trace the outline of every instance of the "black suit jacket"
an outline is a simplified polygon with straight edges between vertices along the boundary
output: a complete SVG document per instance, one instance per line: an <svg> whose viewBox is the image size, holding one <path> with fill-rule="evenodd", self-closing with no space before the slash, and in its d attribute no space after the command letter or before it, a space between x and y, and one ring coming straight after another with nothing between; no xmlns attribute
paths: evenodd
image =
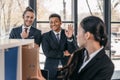
<svg viewBox="0 0 120 80"><path fill-rule="evenodd" d="M80 55L81 60L80 58L79 63L76 68L73 72L71 76L70 75L70 80L111 80L112 75L114 71L114 66L110 58L105 54L105 50L103 48L88 64L81 70L82 71L78 73L78 71L82 65L83 59L83 55L84 54Z"/></svg>
<svg viewBox="0 0 120 80"><path fill-rule="evenodd" d="M60 42L59 44L54 33L52 30L44 34L43 35L42 44L42 48L44 53L46 57L45 66L45 70L46 68L49 72L49 77L55 77L57 71L58 63L59 65L59 60L61 60L62 64L65 65L67 63L68 57L65 57L63 53L66 49L67 50L71 53L76 49L76 47L74 43L74 39L72 42L67 41L67 38L65 34L65 32L62 28Z"/></svg>
<svg viewBox="0 0 120 80"><path fill-rule="evenodd" d="M34 39L35 43L39 45L39 47L42 40L41 33L41 31L33 27L30 28L30 29L28 38L25 39ZM21 35L22 30L22 26L15 28L12 29L10 34L9 37L11 39L22 39L20 33Z"/></svg>

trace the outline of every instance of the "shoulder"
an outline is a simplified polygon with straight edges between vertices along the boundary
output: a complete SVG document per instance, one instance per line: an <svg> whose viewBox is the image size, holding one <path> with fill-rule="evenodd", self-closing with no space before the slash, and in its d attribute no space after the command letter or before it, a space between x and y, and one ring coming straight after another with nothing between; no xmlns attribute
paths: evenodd
<svg viewBox="0 0 120 80"><path fill-rule="evenodd" d="M17 31L21 29L23 27L19 26L17 27L15 27L10 30L12 31Z"/></svg>
<svg viewBox="0 0 120 80"><path fill-rule="evenodd" d="M30 28L38 33L42 33L40 32L42 31L36 28L32 27Z"/></svg>
<svg viewBox="0 0 120 80"><path fill-rule="evenodd" d="M20 26L12 28L13 30L17 30L22 28L22 26Z"/></svg>
<svg viewBox="0 0 120 80"><path fill-rule="evenodd" d="M34 27L31 27L31 29L41 32L42 31Z"/></svg>
<svg viewBox="0 0 120 80"><path fill-rule="evenodd" d="M65 29L61 29L61 33L65 33Z"/></svg>
<svg viewBox="0 0 120 80"><path fill-rule="evenodd" d="M50 36L52 33L52 31L47 32L43 33L43 36Z"/></svg>
<svg viewBox="0 0 120 80"><path fill-rule="evenodd" d="M107 55L104 48L96 55L96 59L99 60L99 63L105 66L109 66L112 65L113 67L113 63L109 56Z"/></svg>

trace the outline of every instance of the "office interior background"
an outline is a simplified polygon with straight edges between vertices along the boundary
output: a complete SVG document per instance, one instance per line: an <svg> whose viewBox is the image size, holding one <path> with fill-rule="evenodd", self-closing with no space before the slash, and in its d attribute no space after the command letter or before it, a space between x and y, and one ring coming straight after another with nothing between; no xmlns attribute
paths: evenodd
<svg viewBox="0 0 120 80"><path fill-rule="evenodd" d="M57 13L61 15L62 21L63 22L62 27L66 29L68 24L72 24L74 27L74 35L77 35L77 28L79 24L80 21L85 17L89 15L94 15L100 17L105 23L108 36L108 44L106 48L106 51L109 57L111 58L115 65L115 72L113 78L120 78L119 73L120 75L120 44L119 46L120 42L120 0L0 0L0 39L8 38L10 32L12 28L16 27L22 24L23 23L22 16L23 12L27 6L30 6L35 10L36 16L35 20L33 25L42 31L42 33L46 32L50 30L49 24L49 20L48 18L51 13ZM41 48L40 51L40 66L43 66L44 64L44 53L43 55Z"/></svg>

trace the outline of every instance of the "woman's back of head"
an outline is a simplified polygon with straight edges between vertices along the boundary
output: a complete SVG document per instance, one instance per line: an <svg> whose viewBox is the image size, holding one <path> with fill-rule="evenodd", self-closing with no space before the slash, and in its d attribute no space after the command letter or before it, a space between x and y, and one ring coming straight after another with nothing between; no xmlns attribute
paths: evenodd
<svg viewBox="0 0 120 80"><path fill-rule="evenodd" d="M105 46L107 42L106 28L105 24L99 17L93 16L89 16L87 17L82 20L80 24L84 30L85 32L89 32L93 34L95 40L99 42L101 46L102 45Z"/></svg>

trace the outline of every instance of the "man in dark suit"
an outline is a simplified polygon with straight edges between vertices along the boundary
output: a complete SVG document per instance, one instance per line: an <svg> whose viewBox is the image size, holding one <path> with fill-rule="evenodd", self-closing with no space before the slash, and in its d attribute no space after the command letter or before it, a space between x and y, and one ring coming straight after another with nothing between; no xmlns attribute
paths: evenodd
<svg viewBox="0 0 120 80"><path fill-rule="evenodd" d="M24 24L16 28L13 28L9 36L10 39L34 39L35 43L35 47L39 47L42 40L41 33L41 31L33 27L32 25L34 21L35 17L34 10L29 7L27 7L23 14L23 16Z"/></svg>
<svg viewBox="0 0 120 80"><path fill-rule="evenodd" d="M65 30L61 28L62 20L61 22L61 17L57 14L52 14L49 16L50 26L52 30L51 30L48 32L43 34L42 44L42 48L44 53L46 57L45 65L44 69L48 70L49 72L49 80L56 80L57 68L60 66L58 65L63 66L66 64L69 57L72 52L73 54L73 52L76 48L75 44L73 43L75 42L73 36L73 29L71 25L68 26L68 30Z"/></svg>
<svg viewBox="0 0 120 80"><path fill-rule="evenodd" d="M35 17L35 13L33 9L29 7L27 7L23 14L23 16L24 24L18 27L12 29L10 34L9 37L11 39L34 39L35 45L34 46L35 48L39 48L40 46L41 40L42 42L41 31L33 27L32 25L34 21ZM42 75L41 70L40 72L40 67L38 70L39 76L36 76L32 79L37 80L45 80L43 76Z"/></svg>

